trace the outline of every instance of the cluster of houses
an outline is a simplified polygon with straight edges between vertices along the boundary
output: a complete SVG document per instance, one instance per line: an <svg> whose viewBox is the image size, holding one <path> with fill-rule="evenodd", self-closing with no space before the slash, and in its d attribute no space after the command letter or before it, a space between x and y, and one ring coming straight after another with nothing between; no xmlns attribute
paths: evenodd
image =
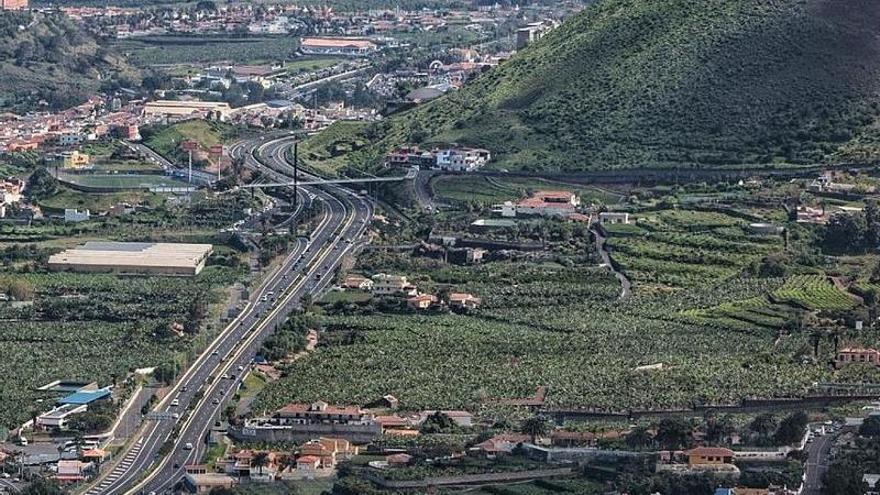
<svg viewBox="0 0 880 495"><path fill-rule="evenodd" d="M139 126L143 124L142 113L142 102L133 102L123 105L118 98L105 99L94 97L82 104L59 113L41 112L21 116L8 113L0 116L0 152L21 152L53 147L70 147L97 140L109 134L132 140L140 139Z"/></svg>
<svg viewBox="0 0 880 495"><path fill-rule="evenodd" d="M425 310L440 306L444 304L452 309L469 310L477 308L481 302L480 298L468 293L456 292L449 293L444 301L432 294L420 293L416 285L411 283L405 276L380 273L369 278L359 275L350 275L345 278L341 286L343 289L364 290L378 296L393 296L406 297L407 307L414 310Z"/></svg>
<svg viewBox="0 0 880 495"><path fill-rule="evenodd" d="M344 438L319 437L301 444L294 452L283 451L243 449L229 453L209 466L205 465L185 465L185 484L196 493L204 493L220 487L229 488L241 482L268 482L323 478L334 475L338 463L349 460L359 453L359 447Z"/></svg>
<svg viewBox="0 0 880 495"><path fill-rule="evenodd" d="M450 9L436 10L425 9L408 11L400 9L349 11L337 11L330 7L286 4L264 4L257 6L246 4L229 4L213 9L169 8L158 10L116 7L103 8L89 7L67 7L63 10L70 16L86 23L92 31L99 35L123 38L174 33L199 34L240 33L245 31L255 34L306 34L310 35L339 34L346 36L386 36L394 33L431 32L443 29L450 25L461 25L472 31L479 33L517 17L523 12L519 9L497 5L471 10ZM11 4L27 0L5 0ZM565 13L565 6L561 6L559 16Z"/></svg>
<svg viewBox="0 0 880 495"><path fill-rule="evenodd" d="M422 150L416 146L409 146L394 150L386 156L386 164L400 166L416 166L438 170L457 172L467 172L475 170L483 166L491 160L491 153L486 149L460 147L437 148L430 150Z"/></svg>

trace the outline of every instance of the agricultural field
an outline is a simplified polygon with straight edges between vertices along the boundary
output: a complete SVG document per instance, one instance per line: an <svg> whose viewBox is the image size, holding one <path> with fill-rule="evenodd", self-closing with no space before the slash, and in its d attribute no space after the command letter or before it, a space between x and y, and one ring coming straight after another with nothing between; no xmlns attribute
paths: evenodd
<svg viewBox="0 0 880 495"><path fill-rule="evenodd" d="M6 270L0 273L0 281L7 282L12 277L33 289L33 301L24 304L0 303L0 316L5 322L0 328L0 371L3 377L0 425L11 428L29 418L32 410L46 407L48 402L41 404L37 400L51 398L33 389L57 379L80 379L98 382L103 385L111 383L114 376L120 379L133 369L173 362L182 365L200 345L204 344L209 333L191 334L179 337L167 330L171 322L186 322L194 314L220 302L224 298L222 289L244 276L241 270L211 265L195 278L120 277L92 274L13 274Z"/></svg>
<svg viewBox="0 0 880 495"><path fill-rule="evenodd" d="M299 58L295 60L285 63L283 67L289 74L294 75L301 73L320 70L321 69L328 68L346 62L346 59L336 58Z"/></svg>
<svg viewBox="0 0 880 495"><path fill-rule="evenodd" d="M782 239L778 236L755 236L746 231L747 221L724 213L687 210L661 210L636 214L637 221L636 225L616 226L611 229L608 244L613 258L639 288L666 287L679 288L703 285L706 280L723 280L737 275L748 265L766 255L782 249Z"/></svg>
<svg viewBox="0 0 880 495"><path fill-rule="evenodd" d="M243 217L243 209L252 205L250 195L213 198L196 194L190 203L177 207L166 204L163 198L142 211L115 218L97 218L80 224L67 224L54 221L39 221L29 225L6 224L0 227L0 292L18 294L16 302L0 302L0 368L3 378L0 388L0 426L12 427L29 418L32 410L48 407L52 401L36 402L49 397L33 388L58 379L81 379L108 384L116 377L122 380L131 369L169 363L182 366L196 350L205 345L216 327L215 322L228 297L228 289L235 283L245 281L249 272L247 255L217 239L217 227L228 225ZM202 242L214 244L216 251L201 274L192 278L120 276L102 274L47 273L44 263L51 254L82 243L88 240ZM122 200L121 193L79 195L92 206L96 198ZM171 322L183 323L187 330L181 336L168 331Z"/></svg>
<svg viewBox="0 0 880 495"><path fill-rule="evenodd" d="M520 199L530 191L542 189L562 189L575 191L584 203L614 204L621 201L622 195L616 192L592 187L578 186L535 178L499 177L457 175L455 176L442 176L432 182L432 186L436 195L442 200L449 200L461 203L477 203L487 205L500 202Z"/></svg>
<svg viewBox="0 0 880 495"><path fill-rule="evenodd" d="M113 41L111 45L120 52L126 55L131 62L140 67L182 64L205 64L216 63L259 64L282 61L293 57L298 47L298 37L249 37L243 38L221 37L201 37L195 38L175 36L157 36Z"/></svg>

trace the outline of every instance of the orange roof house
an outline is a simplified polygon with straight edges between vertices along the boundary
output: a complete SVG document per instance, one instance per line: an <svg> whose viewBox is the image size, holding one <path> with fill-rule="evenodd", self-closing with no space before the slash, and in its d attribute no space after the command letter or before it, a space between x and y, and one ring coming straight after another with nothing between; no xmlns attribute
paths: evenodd
<svg viewBox="0 0 880 495"><path fill-rule="evenodd" d="M730 449L718 447L698 447L684 453L688 458L688 462L690 466L700 465L731 464L734 457L734 452Z"/></svg>

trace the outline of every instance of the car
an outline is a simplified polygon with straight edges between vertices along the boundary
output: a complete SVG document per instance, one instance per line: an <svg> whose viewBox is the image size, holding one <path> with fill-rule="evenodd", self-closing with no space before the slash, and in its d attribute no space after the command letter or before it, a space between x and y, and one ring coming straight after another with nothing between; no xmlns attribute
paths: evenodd
<svg viewBox="0 0 880 495"><path fill-rule="evenodd" d="M3 472L0 476L7 479L11 477L10 476L9 473Z"/></svg>
<svg viewBox="0 0 880 495"><path fill-rule="evenodd" d="M244 367L240 365L239 365L237 369L240 371L243 371L244 369Z"/></svg>
<svg viewBox="0 0 880 495"><path fill-rule="evenodd" d="M178 413L173 413L172 416L173 419L178 419L180 418L180 414Z"/></svg>
<svg viewBox="0 0 880 495"><path fill-rule="evenodd" d="M184 446L184 450L192 450L193 448L193 447L192 443L187 442Z"/></svg>
<svg viewBox="0 0 880 495"><path fill-rule="evenodd" d="M213 406L214 405L218 405L220 404L220 400L218 398L214 398L212 401Z"/></svg>
<svg viewBox="0 0 880 495"><path fill-rule="evenodd" d="M179 406L179 399L175 398L176 399L173 399L170 405L173 407L178 406Z"/></svg>
<svg viewBox="0 0 880 495"><path fill-rule="evenodd" d="M219 390L219 395L222 396L224 395L224 391L223 390Z"/></svg>
<svg viewBox="0 0 880 495"><path fill-rule="evenodd" d="M181 392L187 392L188 388L185 384L181 389Z"/></svg>
<svg viewBox="0 0 880 495"><path fill-rule="evenodd" d="M219 354L218 350L215 349L211 354L213 356L215 356Z"/></svg>
<svg viewBox="0 0 880 495"><path fill-rule="evenodd" d="M228 379L231 377L227 374L223 374L221 378L224 379Z"/></svg>

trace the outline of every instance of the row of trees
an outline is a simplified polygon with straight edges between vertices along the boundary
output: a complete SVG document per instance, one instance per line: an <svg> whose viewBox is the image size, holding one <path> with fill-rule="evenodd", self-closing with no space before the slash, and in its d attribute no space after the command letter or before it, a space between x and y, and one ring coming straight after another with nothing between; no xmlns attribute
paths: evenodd
<svg viewBox="0 0 880 495"><path fill-rule="evenodd" d="M880 245L880 210L876 201L868 201L864 211L852 213L843 212L832 215L826 226L823 238L823 245L826 250L836 253L855 253L875 249Z"/></svg>

